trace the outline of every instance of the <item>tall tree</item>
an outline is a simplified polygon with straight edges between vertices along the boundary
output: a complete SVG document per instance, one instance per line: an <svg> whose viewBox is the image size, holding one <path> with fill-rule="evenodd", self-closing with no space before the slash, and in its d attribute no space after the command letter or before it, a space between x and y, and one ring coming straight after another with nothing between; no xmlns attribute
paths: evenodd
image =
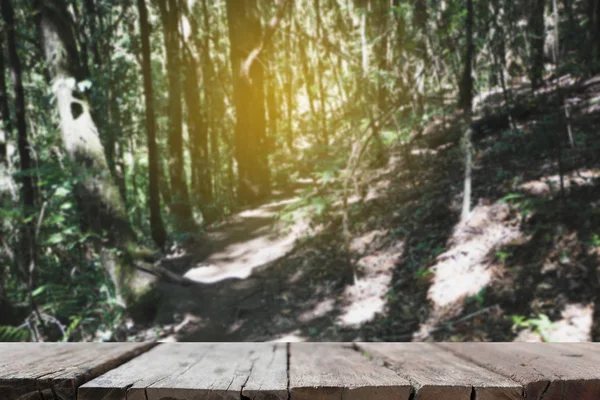
<svg viewBox="0 0 600 400"><path fill-rule="evenodd" d="M473 86L472 67L474 54L473 35L474 17L473 0L466 0L466 4L467 12L465 24L465 32L466 36L465 45L465 51L463 71L459 89L459 106L464 112L467 127L462 141L463 148L465 155L465 172L464 181L463 202L461 216L462 221L466 220L470 214L471 198L472 174L472 157L471 140L472 136L471 121L471 117L473 97Z"/></svg>
<svg viewBox="0 0 600 400"><path fill-rule="evenodd" d="M101 66L102 62L98 45L98 32L96 20L98 18L96 5L95 0L83 0L83 7L84 17L89 30L90 35L90 39L89 44L91 49L93 65L96 69Z"/></svg>
<svg viewBox="0 0 600 400"><path fill-rule="evenodd" d="M467 12L465 26L465 31L466 39L463 69L459 90L459 107L466 113L471 113L473 97L473 85L472 68L474 55L473 34L474 15L473 8L473 4L472 0L466 0L466 6Z"/></svg>
<svg viewBox="0 0 600 400"><path fill-rule="evenodd" d="M182 66L179 33L179 8L176 0L160 0L158 3L162 19L166 54L166 63L168 79L169 107L169 123L170 127L168 137L169 159L169 172L173 197L171 208L178 221L179 229L186 230L192 230L194 226L184 165L183 144L183 121L181 88Z"/></svg>
<svg viewBox="0 0 600 400"><path fill-rule="evenodd" d="M7 195L12 185L12 178L10 175L8 159L8 146L7 146L9 135L8 135L10 119L6 83L5 79L6 73L6 67L4 59L4 35L0 35L0 115L2 119L0 122L0 207L4 207L10 203L6 201L9 197ZM3 307L6 302L5 297L4 280L5 266L0 266L0 311L4 312ZM0 245L5 243L8 227L0 220Z"/></svg>
<svg viewBox="0 0 600 400"><path fill-rule="evenodd" d="M267 195L269 185L267 172L268 168L268 158L265 150L266 140L266 129L264 83L264 70L263 63L256 60L257 56L252 53L260 52L263 44L263 39L260 12L257 0L248 0L241 2L234 0L227 0L227 17L229 28L231 64L234 82L234 102L236 114L235 137L235 154L238 166L238 198L241 204L251 203Z"/></svg>
<svg viewBox="0 0 600 400"><path fill-rule="evenodd" d="M3 46L4 37L2 34L0 44L0 116L2 119L0 129L0 170L8 167L8 154L7 143L9 138L10 126L10 118L8 100L8 96L5 77L6 69L4 57L4 44Z"/></svg>
<svg viewBox="0 0 600 400"><path fill-rule="evenodd" d="M198 199L197 203L203 214L204 220L208 223L212 222L212 215L207 208L213 203L212 180L210 170L210 158L208 147L208 134L207 125L202 112L200 97L200 91L196 60L189 50L188 50L185 64L186 68L184 97L187 107L187 116L190 145L190 153L192 160L192 181L193 187Z"/></svg>
<svg viewBox="0 0 600 400"><path fill-rule="evenodd" d="M213 183L213 197L218 197L218 185L221 174L221 152L219 146L220 138L223 133L221 121L225 112L224 107L223 83L218 81L215 69L215 64L211 55L210 46L212 33L210 19L209 9L207 4L207 0L202 0L202 15L204 32L201 39L197 36L197 46L202 48L201 56L203 81L203 87L206 112L206 124L209 132L211 161L210 166L210 171ZM213 41L218 42L219 27L216 28Z"/></svg>
<svg viewBox="0 0 600 400"><path fill-rule="evenodd" d="M534 90L540 87L543 83L544 63L545 26L545 21L544 17L546 0L529 0L528 32L530 47L529 77Z"/></svg>
<svg viewBox="0 0 600 400"><path fill-rule="evenodd" d="M60 125L64 146L69 157L77 166L76 172L78 184L76 188L76 195L82 215L83 228L107 239L96 242L106 267L114 282L119 295L123 296L122 300L129 304L135 300L134 283L135 272L134 261L150 257L146 250L138 248L135 234L129 222L125 206L113 177L109 170L104 151L96 126L91 116L87 102L83 100L83 94L79 92L77 83L84 77L79 61L72 20L65 4L62 0L37 0L36 4L39 11L37 15L39 27L43 40L44 53L53 79L52 87L60 120ZM115 255L109 248L117 248L121 250L120 255Z"/></svg>
<svg viewBox="0 0 600 400"><path fill-rule="evenodd" d="M325 108L326 97L323 82L324 67L323 64L323 57L317 56L317 68L316 72L318 89L319 90L320 106L321 133L319 136L326 147L329 145L329 137L327 129L327 119ZM317 42L319 42L323 33L320 0L314 0L314 4L316 17L316 28Z"/></svg>
<svg viewBox="0 0 600 400"><path fill-rule="evenodd" d="M381 114L386 108L387 94L385 83L388 70L388 57L387 53L388 49L388 32L387 34L389 23L389 3L383 2L376 2L373 17L374 30L376 34L375 56L378 63L377 88L377 108Z"/></svg>
<svg viewBox="0 0 600 400"><path fill-rule="evenodd" d="M287 26L285 37L285 51L286 73L286 97L287 105L286 109L287 115L287 132L286 141L290 152L294 152L293 112L294 105L293 102L293 85L294 81L291 58L292 58L291 32L293 25L293 21L292 14L294 9L292 1L292 4L289 8L290 17Z"/></svg>
<svg viewBox="0 0 600 400"><path fill-rule="evenodd" d="M412 21L416 32L416 44L415 49L416 57L421 60L421 67L413 72L415 73L409 75L410 82L410 88L413 93L413 107L415 115L419 118L423 115L425 106L424 101L425 94L424 91L423 76L427 68L429 59L426 39L427 29L427 23L429 18L429 14L425 0L415 0L413 11L413 17Z"/></svg>
<svg viewBox="0 0 600 400"><path fill-rule="evenodd" d="M214 202L213 181L209 150L209 123L211 110L208 106L211 91L209 87L210 83L212 65L209 54L209 43L201 40L199 24L191 8L187 8L183 3L182 23L187 23L191 26L190 37L195 46L186 45L188 37L182 36L185 73L184 82L185 86L184 97L187 108L187 122L192 175L191 186L194 194L195 202L202 212L204 221L209 224L215 217L212 206ZM202 54L209 59L203 62L209 66L202 65L203 81L201 82L198 75ZM205 102L201 105L201 96L202 92L201 83L204 87Z"/></svg>
<svg viewBox="0 0 600 400"><path fill-rule="evenodd" d="M145 0L137 0L139 16L141 48L142 58L142 70L144 85L145 104L146 116L146 129L148 153L149 191L150 224L153 239L158 246L163 248L166 242L167 237L162 218L160 204L159 176L160 175L157 144L156 141L156 126L154 108L154 94L151 69L151 55L149 39L150 37L150 29L148 25L148 15Z"/></svg>
<svg viewBox="0 0 600 400"><path fill-rule="evenodd" d="M16 36L13 7L10 0L2 0L1 9L6 30L8 57L9 68L12 81L15 98L14 108L15 112L15 124L18 140L18 146L21 174L21 198L23 206L24 225L22 230L21 249L25 269L29 277L28 285L29 293L31 294L34 279L35 255L36 251L35 244L35 228L32 216L35 204L35 195L32 174L32 164L30 152L30 146L27 131L25 111L25 98L22 80L21 62L17 52Z"/></svg>

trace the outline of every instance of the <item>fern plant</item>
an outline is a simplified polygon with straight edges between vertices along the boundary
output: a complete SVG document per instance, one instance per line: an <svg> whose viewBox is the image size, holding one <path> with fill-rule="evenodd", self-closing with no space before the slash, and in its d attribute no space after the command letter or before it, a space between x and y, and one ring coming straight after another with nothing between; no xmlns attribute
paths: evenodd
<svg viewBox="0 0 600 400"><path fill-rule="evenodd" d="M30 336L30 332L26 329L21 327L17 327L2 325L0 325L0 342L19 342L28 341Z"/></svg>

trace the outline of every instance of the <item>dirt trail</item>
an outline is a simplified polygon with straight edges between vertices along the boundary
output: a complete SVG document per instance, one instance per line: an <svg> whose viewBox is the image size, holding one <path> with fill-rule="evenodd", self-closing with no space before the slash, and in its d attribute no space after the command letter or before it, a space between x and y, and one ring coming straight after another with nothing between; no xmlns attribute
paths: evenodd
<svg viewBox="0 0 600 400"><path fill-rule="evenodd" d="M281 296L287 273L281 270L286 267L278 264L294 247L296 240L307 226L302 220L290 225L283 222L277 217L288 205L297 201L302 188L274 197L267 203L239 213L227 221L210 229L198 245L188 248L185 254L167 260L166 264L169 269L197 283L188 287L160 283L158 289L160 296L157 313L157 322L172 332L171 339L186 341L215 341L267 339L278 335L267 326L262 326L261 320L270 320L279 313Z"/></svg>
<svg viewBox="0 0 600 400"><path fill-rule="evenodd" d="M356 339L362 315L372 317L382 306L381 298L385 293L386 285L381 283L381 267L370 276L381 289L375 291L366 277L360 285L353 285L352 269L345 258L339 256L342 246L335 246L335 233L326 240L317 235L307 243L296 240L310 232L306 218L297 218L290 224L282 222L278 215L288 206L300 199L301 187L294 192L273 198L267 203L239 213L228 221L210 229L198 245L187 249L186 253L166 260L164 265L174 272L182 275L196 283L186 287L163 282L158 284L154 326L163 326L162 336L168 336L168 340L189 341L345 340ZM389 281L394 257L384 255L377 258L377 262L388 259L384 280Z"/></svg>
<svg viewBox="0 0 600 400"><path fill-rule="evenodd" d="M208 233L204 243L201 247L189 250L203 260L184 273L185 277L199 283L214 283L228 279L247 279L255 268L278 259L290 251L302 227L300 223L287 228L284 223L278 220L277 215L288 205L299 199L292 197L281 200L275 200L256 208L239 213L231 220Z"/></svg>

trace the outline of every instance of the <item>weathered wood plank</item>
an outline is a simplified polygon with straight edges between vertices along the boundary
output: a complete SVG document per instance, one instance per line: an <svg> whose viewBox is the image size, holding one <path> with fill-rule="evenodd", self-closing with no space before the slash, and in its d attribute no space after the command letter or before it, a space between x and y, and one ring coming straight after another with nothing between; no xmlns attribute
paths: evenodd
<svg viewBox="0 0 600 400"><path fill-rule="evenodd" d="M327 400L331 399L358 400L408 400L411 392L410 383L390 370L372 363L364 356L343 344L329 343L291 343L290 348L290 391L292 400Z"/></svg>
<svg viewBox="0 0 600 400"><path fill-rule="evenodd" d="M165 343L119 367L87 383L79 388L79 400L119 400L128 398L128 400L146 400L145 389L156 382L167 378L173 374L183 371L191 365L202 359L205 353L213 347L209 344L203 344Z"/></svg>
<svg viewBox="0 0 600 400"><path fill-rule="evenodd" d="M109 370L131 359L152 347L154 343L97 343L93 344L85 343L0 343L0 400L70 400L76 398L77 389L80 385Z"/></svg>
<svg viewBox="0 0 600 400"><path fill-rule="evenodd" d="M590 351L587 344L582 346L574 343L567 345L556 345L544 343L447 343L439 345L464 358L510 378L524 385L526 398L542 400L562 400L566 399L589 400L596 400L600 398L600 363L597 353Z"/></svg>
<svg viewBox="0 0 600 400"><path fill-rule="evenodd" d="M518 383L503 376L464 360L437 346L427 343L357 343L358 347L376 360L382 361L400 375L407 378L413 385L418 400L470 400L474 398L481 400L513 400L522 399L523 389Z"/></svg>
<svg viewBox="0 0 600 400"><path fill-rule="evenodd" d="M111 371L79 388L79 400L165 400L240 399L241 395L258 400L267 400L287 399L287 353L285 344L277 343L170 343L164 344L120 367Z"/></svg>

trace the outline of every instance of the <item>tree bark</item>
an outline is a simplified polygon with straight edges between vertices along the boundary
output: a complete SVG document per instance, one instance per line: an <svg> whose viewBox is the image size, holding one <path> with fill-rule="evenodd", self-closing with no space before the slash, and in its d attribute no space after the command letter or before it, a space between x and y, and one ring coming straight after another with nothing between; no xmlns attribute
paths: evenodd
<svg viewBox="0 0 600 400"><path fill-rule="evenodd" d="M21 251L23 266L29 278L28 285L29 293L31 293L34 280L35 252L35 228L32 216L34 212L35 198L34 186L32 176L32 163L30 153L30 146L28 138L25 114L25 101L20 60L17 53L17 47L13 8L10 0L2 0L1 9L6 30L8 57L9 68L11 75L15 99L15 124L17 133L21 175L21 197L23 208L23 219L30 222L25 222L21 232Z"/></svg>
<svg viewBox="0 0 600 400"><path fill-rule="evenodd" d="M374 15L374 22L378 36L375 48L375 52L378 62L379 73L377 77L377 106L379 113L383 113L386 109L387 91L385 84L385 77L388 71L388 60L387 56L388 38L388 19L389 5L382 1L375 4L376 12Z"/></svg>
<svg viewBox="0 0 600 400"><path fill-rule="evenodd" d="M4 36L0 36L1 41L0 42L0 115L2 119L2 124L0 127L0 170L4 169L5 173L8 166L8 152L7 145L10 134L10 116L8 102L6 82L5 78L6 68L4 58L4 45L3 47ZM0 179L4 179L3 174ZM1 182L0 186L3 186Z"/></svg>
<svg viewBox="0 0 600 400"><path fill-rule="evenodd" d="M7 207L10 203L10 193L14 187L14 183L10 174L7 147L10 118L5 78L6 70L6 66L4 60L4 35L0 35L0 110L2 119L0 127L0 207ZM0 263L0 311L4 311L3 308L4 302L8 307L9 305L5 300L4 280L4 274L8 263ZM5 242L7 231L4 223L0 220L0 247ZM5 252L0 249L0 255ZM7 254L4 260L10 257Z"/></svg>
<svg viewBox="0 0 600 400"><path fill-rule="evenodd" d="M324 145L329 146L329 137L327 127L325 105L326 100L325 97L325 92L323 84L323 76L324 70L322 57L317 57L317 71L316 71L320 102L321 127L322 131L320 136ZM316 28L317 42L319 42L322 35L322 25L320 5L320 0L314 0L314 3L316 15Z"/></svg>
<svg viewBox="0 0 600 400"><path fill-rule="evenodd" d="M181 84L182 68L178 28L179 18L179 11L176 0L160 0L159 4L164 30L164 38L168 79L169 106L170 126L168 139L169 159L169 171L173 200L170 206L178 221L179 229L185 231L194 231L194 225L184 167L183 146Z"/></svg>
<svg viewBox="0 0 600 400"><path fill-rule="evenodd" d="M218 189L222 179L221 157L219 145L220 134L223 132L219 129L221 124L213 123L221 120L224 114L224 96L218 86L215 69L215 64L212 59L210 53L210 37L211 31L210 18L207 4L207 0L202 0L202 6L204 33L202 64L202 71L204 82L204 95L206 103L207 127L209 131L211 160L211 173L213 180L213 197L218 197L221 192Z"/></svg>
<svg viewBox="0 0 600 400"><path fill-rule="evenodd" d="M92 58L93 62L95 68L98 68L102 63L98 46L97 39L98 35L97 31L98 31L96 24L97 11L96 9L95 0L84 0L83 3L84 17L88 26L90 34L90 40L89 42L92 54Z"/></svg>
<svg viewBox="0 0 600 400"><path fill-rule="evenodd" d="M472 138L471 117L473 97L473 86L472 67L474 54L473 35L474 16L473 7L473 0L466 0L467 4L466 29L466 46L463 70L459 93L459 106L464 112L467 127L463 136L462 144L465 155L465 169L463 199L461 217L461 221L465 221L468 217L470 213L471 201L472 173L472 151L471 140Z"/></svg>
<svg viewBox="0 0 600 400"><path fill-rule="evenodd" d="M209 223L213 221L213 214L209 211L210 207L213 202L212 180L210 172L210 164L208 144L208 133L206 123L202 116L202 111L200 99L200 91L196 59L189 53L186 62L185 86L184 95L187 107L188 125L190 145L190 151L192 155L192 167L194 175L194 189L198 196L197 203L202 212L205 222Z"/></svg>
<svg viewBox="0 0 600 400"><path fill-rule="evenodd" d="M151 55L149 39L150 35L150 29L148 25L148 15L145 0L137 0L138 7L140 26L142 58L142 72L144 84L144 88L146 115L146 129L148 153L149 191L150 224L152 237L158 247L164 248L167 239L167 235L164 226L161 213L159 183L160 169L158 158L158 151L156 141L156 122L155 120L153 86L151 70Z"/></svg>
<svg viewBox="0 0 600 400"><path fill-rule="evenodd" d="M471 111L473 98L473 86L472 67L474 54L473 35L473 27L474 21L473 4L472 0L466 0L467 13L466 20L466 46L462 76L459 91L459 107L466 113Z"/></svg>
<svg viewBox="0 0 600 400"><path fill-rule="evenodd" d="M286 75L286 89L287 109L286 107L287 115L287 135L286 139L288 148L292 154L294 151L293 116L293 74L291 60L292 56L291 51L292 51L291 40L291 31L293 24L293 18L291 18L293 11L293 7L289 8L290 18L287 25L285 44Z"/></svg>
<svg viewBox="0 0 600 400"><path fill-rule="evenodd" d="M529 0L530 6L529 8L530 12L528 24L529 34L529 38L531 55L529 75L533 91L543 84L544 62L545 25L544 17L545 7L545 0Z"/></svg>
<svg viewBox="0 0 600 400"><path fill-rule="evenodd" d="M235 138L235 155L238 166L238 199L241 204L250 204L265 197L268 193L268 159L265 151L266 139L265 100L263 83L264 79L264 70L262 62L254 62L252 58L257 58L254 54L262 48L263 43L259 9L257 0L246 0L242 2L235 0L226 0L227 16L231 49L230 55L234 85L234 102L236 113Z"/></svg>
<svg viewBox="0 0 600 400"><path fill-rule="evenodd" d="M68 156L77 166L76 172L79 183L76 188L76 195L82 215L83 228L103 237L106 241L97 240L96 244L119 295L124 303L129 304L135 301L136 291L134 284L135 273L134 266L135 261L150 258L149 252L137 246L136 238L127 216L125 206L113 177L110 172L96 126L90 113L88 104L77 91L77 83L81 69L73 35L72 21L62 0L37 0L39 28L43 39L46 61L49 66L53 80L52 86L58 111L63 142ZM116 256L109 248L117 248L122 251Z"/></svg>
<svg viewBox="0 0 600 400"><path fill-rule="evenodd" d="M268 154L272 154L275 149L277 134L279 114L277 95L277 86L276 67L275 52L270 52L265 52L267 59L268 70L266 76L266 104L268 119L268 135L267 140L268 146L267 150Z"/></svg>
<svg viewBox="0 0 600 400"><path fill-rule="evenodd" d="M317 125L318 118L316 110L314 104L314 95L312 91L312 88L314 80L313 75L311 74L308 62L308 56L306 52L305 44L302 40L298 40L298 45L300 62L304 78L305 87L307 94L308 101L313 128L316 135L318 128L318 123Z"/></svg>
<svg viewBox="0 0 600 400"><path fill-rule="evenodd" d="M464 180L463 199L461 215L461 221L467 220L471 212L472 172L472 148L471 144L472 136L472 129L470 125L471 119L470 112L467 112L467 128L463 136L462 145L465 156L465 169Z"/></svg>
<svg viewBox="0 0 600 400"><path fill-rule="evenodd" d="M192 177L192 189L195 195L196 203L202 212L204 223L212 223L216 217L214 210L213 178L209 150L209 123L211 110L208 106L212 83L212 64L210 60L209 49L209 40L201 41L199 24L192 11L184 6L185 17L191 26L191 38L194 38L195 48L188 46L182 37L184 52L184 64L186 69L184 97L187 108L187 115ZM202 92L198 71L202 54L205 59L201 66L205 98L205 103L201 104L200 96ZM205 36L209 39L209 30Z"/></svg>

